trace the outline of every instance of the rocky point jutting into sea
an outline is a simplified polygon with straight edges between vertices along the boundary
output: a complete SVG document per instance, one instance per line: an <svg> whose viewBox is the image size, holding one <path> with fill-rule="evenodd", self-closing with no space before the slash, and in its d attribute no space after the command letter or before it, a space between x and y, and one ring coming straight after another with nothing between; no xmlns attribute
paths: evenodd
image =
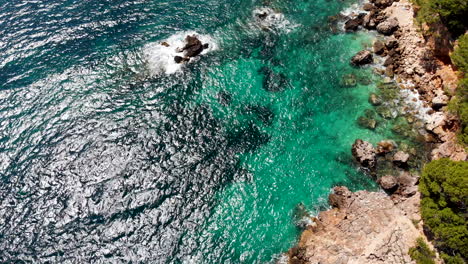
<svg viewBox="0 0 468 264"><path fill-rule="evenodd" d="M308 263L415 263L409 255L409 249L415 246L417 238L425 237L420 211L420 203L421 195L418 190L418 176L408 163L416 154L401 150L393 141L380 141L376 147L362 139L357 139L350 148L356 161L367 174L375 179L381 188L380 192L359 191L354 193L349 191L346 187L335 187L329 197L330 210L320 212L304 230L297 245L288 251L288 262L292 264ZM414 21L415 13L413 5L405 0L371 0L361 4L360 11L345 17L344 27L346 31L366 30L379 32L371 48L359 52L351 59L351 63L358 66L374 63L375 71L385 77L388 83L393 82L399 87L402 100L406 102L404 108L397 110L412 119L419 120L418 136L428 147L422 155L427 155L429 160L448 158L457 161L467 161L466 149L457 144L455 132L459 129L458 119L447 111L447 104L450 99L446 91L453 94L457 86L457 76L448 58L452 45L446 35L424 37ZM383 163L389 163L397 169L389 173L380 171ZM382 103L377 95L371 94L369 99L374 106Z"/></svg>

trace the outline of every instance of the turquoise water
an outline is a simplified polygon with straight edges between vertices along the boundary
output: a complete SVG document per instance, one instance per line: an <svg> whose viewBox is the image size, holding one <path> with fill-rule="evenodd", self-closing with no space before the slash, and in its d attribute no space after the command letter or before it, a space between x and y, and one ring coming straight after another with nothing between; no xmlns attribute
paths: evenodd
<svg viewBox="0 0 468 264"><path fill-rule="evenodd" d="M0 2L0 76L0 177L0 244L4 251L0 255L2 261L55 261L64 262L149 261L159 263L264 263L274 261L294 244L300 232L294 216L295 209L301 202L312 215L327 206L327 196L334 185L348 185L352 190L376 188L372 180L357 169L352 160L350 148L356 137L373 142L393 136L388 126L380 126L373 131L358 126L356 119L372 106L367 102L369 93L375 91L377 78L370 69L355 69L348 64L353 54L372 43L373 37L364 32L345 34L328 19L351 5L354 1L223 1L70 1ZM197 60L168 74L168 64L162 60L160 41L182 38L190 31L196 32L208 40L211 48ZM258 21L253 13L266 7L274 17L268 24ZM359 77L357 87L343 87L341 79L349 73Z"/></svg>

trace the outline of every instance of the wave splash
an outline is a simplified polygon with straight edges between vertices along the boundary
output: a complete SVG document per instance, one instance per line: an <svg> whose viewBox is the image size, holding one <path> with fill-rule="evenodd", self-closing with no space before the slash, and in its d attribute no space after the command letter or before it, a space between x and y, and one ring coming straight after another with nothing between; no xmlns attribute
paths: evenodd
<svg viewBox="0 0 468 264"><path fill-rule="evenodd" d="M218 49L217 43L211 36L200 34L194 31L183 31L175 34L164 40L148 44L143 49L143 53L149 69L151 73L155 75L163 73L169 75L181 71L186 63L178 63L173 59L177 56L183 56L181 51L187 42L185 40L187 36L195 36L203 43L207 43L208 47L199 54L203 55ZM191 63L198 60L198 57L194 57L189 61L187 63Z"/></svg>
<svg viewBox="0 0 468 264"><path fill-rule="evenodd" d="M284 30L287 34L293 29L299 25L295 25L285 18L284 14L275 11L271 8L267 7L261 7L253 10L253 16L255 20L255 27L259 27L263 30Z"/></svg>

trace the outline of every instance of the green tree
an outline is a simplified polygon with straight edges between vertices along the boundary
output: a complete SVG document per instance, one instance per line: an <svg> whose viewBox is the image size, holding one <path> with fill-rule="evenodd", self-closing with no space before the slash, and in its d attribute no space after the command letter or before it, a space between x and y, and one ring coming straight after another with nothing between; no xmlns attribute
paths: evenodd
<svg viewBox="0 0 468 264"><path fill-rule="evenodd" d="M467 218L468 192L468 162L464 161L457 162L446 159L441 159L428 163L424 168L420 182L419 188L423 197L421 203L421 211L424 222L433 234L435 239L435 246L445 253L446 259L452 263L457 263L456 260L468 255L468 237Z"/></svg>
<svg viewBox="0 0 468 264"><path fill-rule="evenodd" d="M452 99L449 105L449 111L456 113L459 117L461 124L461 129L459 135L460 142L468 146L468 33L459 38L458 45L455 49L451 56L452 61L458 68L462 73L462 77L459 81L456 94Z"/></svg>
<svg viewBox="0 0 468 264"><path fill-rule="evenodd" d="M463 74L468 74L468 34L465 34L458 39L458 46L454 51L451 56L451 58L453 62L460 70ZM467 18L468 17L468 13L466 13Z"/></svg>
<svg viewBox="0 0 468 264"><path fill-rule="evenodd" d="M468 25L467 15L468 13L468 1L464 0L431 0L430 3L432 9L437 13L438 13L443 22L455 36L459 35L464 33L466 28Z"/></svg>

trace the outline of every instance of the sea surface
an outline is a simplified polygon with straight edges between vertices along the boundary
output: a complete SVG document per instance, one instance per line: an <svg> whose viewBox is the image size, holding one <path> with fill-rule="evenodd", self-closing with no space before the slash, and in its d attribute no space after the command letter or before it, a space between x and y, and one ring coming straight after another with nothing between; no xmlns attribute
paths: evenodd
<svg viewBox="0 0 468 264"><path fill-rule="evenodd" d="M354 190L375 188L373 181L356 167L352 159L350 148L356 137L374 142L391 136L391 131L383 125L372 131L359 126L356 121L370 106L367 95L376 89L371 68L358 69L350 66L350 58L358 51L371 45L373 37L365 32L345 33L333 17L357 2L353 0L185 0L181 1L169 0L0 0L0 262L107 263L149 262L154 263L273 263L297 241L305 216L327 207L327 197L332 187L345 184ZM210 46L198 58L185 65L174 64L173 57L188 34L194 34ZM357 75L357 86L349 87L343 84L343 76ZM169 47L161 46L162 41L168 42Z"/></svg>

